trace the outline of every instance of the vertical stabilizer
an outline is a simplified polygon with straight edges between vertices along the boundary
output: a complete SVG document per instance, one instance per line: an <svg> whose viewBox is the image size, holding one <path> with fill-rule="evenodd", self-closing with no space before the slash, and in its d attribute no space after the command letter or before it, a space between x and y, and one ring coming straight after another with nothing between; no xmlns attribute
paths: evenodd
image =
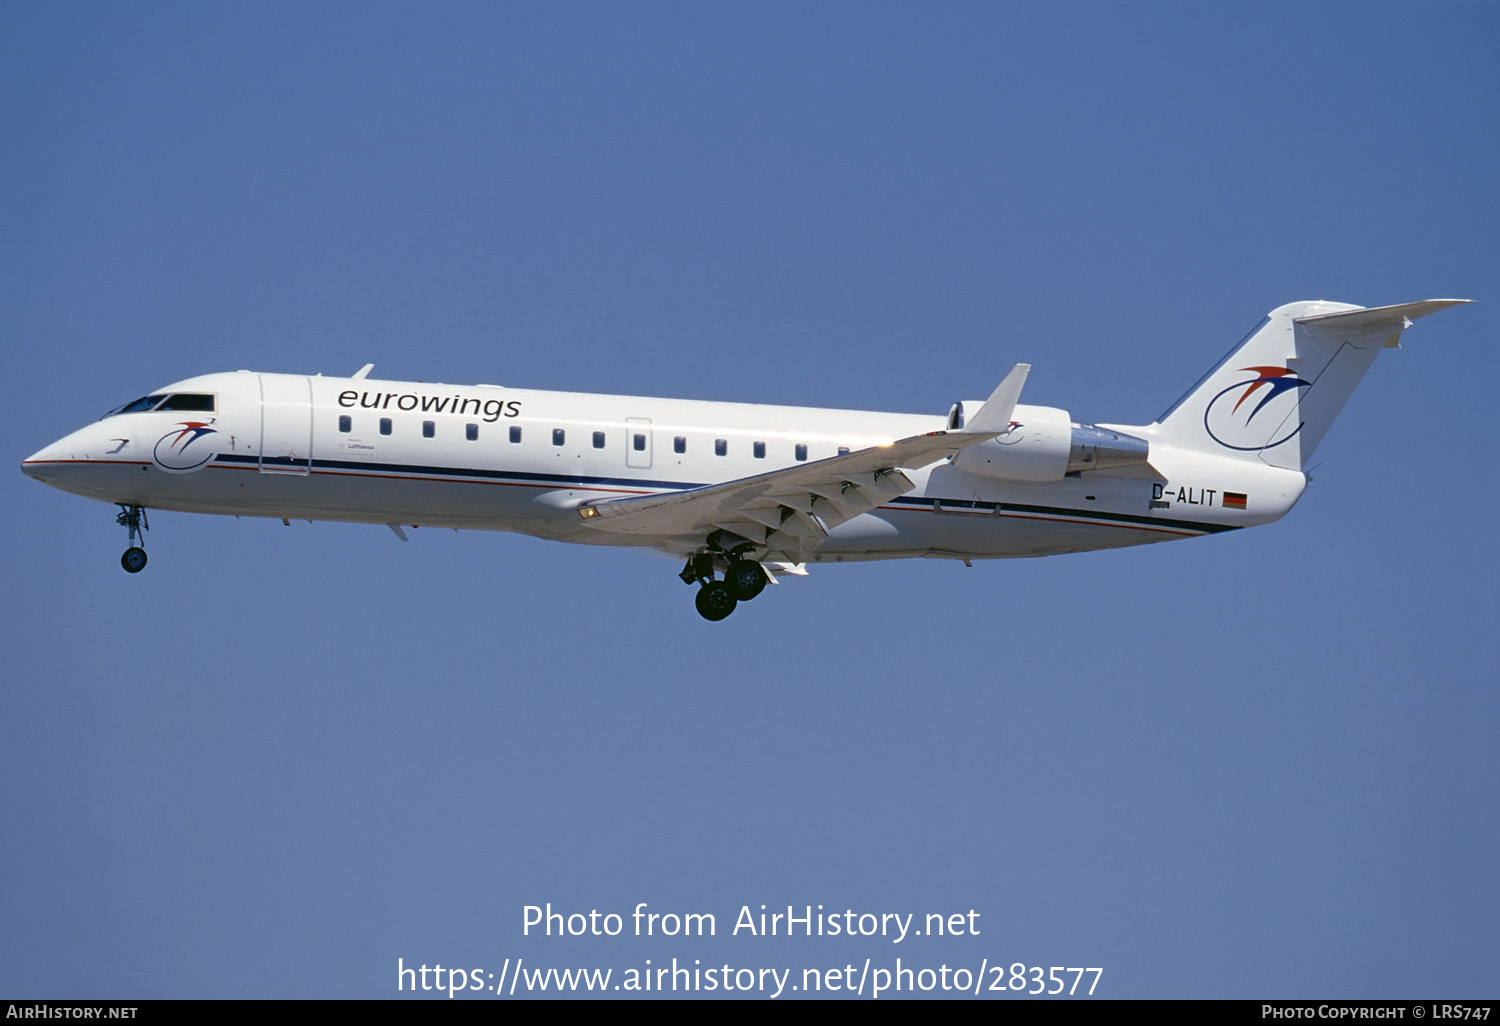
<svg viewBox="0 0 1500 1026"><path fill-rule="evenodd" d="M1159 439L1173 446L1260 461L1282 469L1305 470L1314 451L1381 349L1397 346L1401 333L1417 318L1468 301L1441 299L1372 309L1324 301L1290 303L1273 311L1234 350L1157 420Z"/></svg>

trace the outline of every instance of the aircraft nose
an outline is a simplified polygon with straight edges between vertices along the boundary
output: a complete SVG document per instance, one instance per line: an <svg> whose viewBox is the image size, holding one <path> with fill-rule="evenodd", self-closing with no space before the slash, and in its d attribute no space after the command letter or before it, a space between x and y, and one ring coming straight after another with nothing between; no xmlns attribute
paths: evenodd
<svg viewBox="0 0 1500 1026"><path fill-rule="evenodd" d="M21 471L29 476L39 480L45 480L49 475L49 470L56 468L59 457L57 443L53 443L36 452L21 462Z"/></svg>
<svg viewBox="0 0 1500 1026"><path fill-rule="evenodd" d="M135 484L120 472L133 465L115 463L109 460L96 431L91 428L85 428L66 436L34 453L21 463L21 469L27 476L64 491L110 501L123 485Z"/></svg>

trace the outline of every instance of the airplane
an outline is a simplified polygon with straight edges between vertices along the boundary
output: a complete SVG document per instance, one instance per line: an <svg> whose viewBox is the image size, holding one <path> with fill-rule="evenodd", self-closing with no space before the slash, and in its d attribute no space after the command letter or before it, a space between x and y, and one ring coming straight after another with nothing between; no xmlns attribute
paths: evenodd
<svg viewBox="0 0 1500 1026"><path fill-rule="evenodd" d="M22 463L23 473L60 489L118 505L129 543L120 563L131 574L145 568L146 509L387 525L405 542L404 525L512 531L556 541L651 548L685 560L679 577L696 591L696 610L709 621L721 620L785 575L806 575L806 564L922 557L964 560L1053 555L1217 534L1276 521L1291 509L1307 484L1309 459L1373 360L1419 318L1469 300L1436 299L1373 309L1322 300L1292 303L1276 308L1160 417L1146 425L1082 424L1064 410L1018 403L1030 366L1018 363L984 401L959 401L944 415L901 414L375 380L370 363L348 378L238 371L193 377L164 386L43 448Z"/></svg>

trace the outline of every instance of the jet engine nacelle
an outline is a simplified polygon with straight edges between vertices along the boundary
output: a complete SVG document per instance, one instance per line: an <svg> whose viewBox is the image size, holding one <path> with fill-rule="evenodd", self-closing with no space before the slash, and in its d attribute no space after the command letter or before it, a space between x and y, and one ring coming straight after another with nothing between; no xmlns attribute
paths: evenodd
<svg viewBox="0 0 1500 1026"><path fill-rule="evenodd" d="M972 474L1005 480L1035 482L1057 482L1069 474L1147 464L1149 456L1149 441L1116 430L1072 423L1067 412L1050 407L1020 407L1016 409L1012 431L964 450L953 459L954 465ZM950 424L961 427L964 407L976 410L983 402L957 403L950 415Z"/></svg>

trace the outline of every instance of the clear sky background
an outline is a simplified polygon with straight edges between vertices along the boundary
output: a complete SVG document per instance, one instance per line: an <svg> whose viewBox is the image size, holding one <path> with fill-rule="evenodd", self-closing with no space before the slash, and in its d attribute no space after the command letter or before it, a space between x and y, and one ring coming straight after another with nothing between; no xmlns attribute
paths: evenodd
<svg viewBox="0 0 1500 1026"><path fill-rule="evenodd" d="M0 409L13 470L0 480L8 516L0 702L0 995L9 997L392 997L398 966L1092 967L1106 997L1495 997L1500 713L1494 653L1500 8L1493 4L9 4L0 7L0 325L12 384ZM956 398L982 398L1017 361L1035 364L1025 400L1067 408L1077 420L1149 422L1267 311L1289 300L1329 298L1369 306L1453 295L1481 302L1418 322L1349 401L1300 506L1281 524L1134 550L974 565L930 561L815 567L715 625L695 614L676 563L504 535L154 514L149 568L129 577L113 508L44 487L14 469L27 454L120 403L190 374L233 369L346 374L373 360L377 376L941 414ZM927 914L978 911L979 936L891 940L730 936L740 906ZM704 939L522 937L522 908L714 913L718 934Z"/></svg>

